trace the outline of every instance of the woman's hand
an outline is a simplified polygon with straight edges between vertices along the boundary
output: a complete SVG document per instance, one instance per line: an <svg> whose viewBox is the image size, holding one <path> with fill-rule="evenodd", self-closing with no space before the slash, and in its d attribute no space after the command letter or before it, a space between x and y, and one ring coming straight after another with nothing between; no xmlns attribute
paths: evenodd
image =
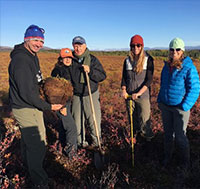
<svg viewBox="0 0 200 189"><path fill-rule="evenodd" d="M67 116L67 108L65 107L61 109L60 108L60 112L63 116Z"/></svg>
<svg viewBox="0 0 200 189"><path fill-rule="evenodd" d="M133 93L132 96L133 101L134 100L138 99L141 95L140 93Z"/></svg>
<svg viewBox="0 0 200 189"><path fill-rule="evenodd" d="M129 94L125 91L127 90L122 90L121 95L124 99L127 99L128 95Z"/></svg>
<svg viewBox="0 0 200 189"><path fill-rule="evenodd" d="M55 111L59 110L64 106L61 104L51 104L51 110Z"/></svg>

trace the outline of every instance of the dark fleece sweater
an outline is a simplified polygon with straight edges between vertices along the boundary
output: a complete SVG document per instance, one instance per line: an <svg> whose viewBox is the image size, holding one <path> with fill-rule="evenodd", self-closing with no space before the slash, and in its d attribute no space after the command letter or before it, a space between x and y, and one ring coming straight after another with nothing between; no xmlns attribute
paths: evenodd
<svg viewBox="0 0 200 189"><path fill-rule="evenodd" d="M37 56L32 54L24 47L24 43L21 44L17 45L16 45L10 55L11 59L11 61L9 67L9 86L10 84L9 92L9 96L12 108L18 108L16 109L25 108L36 108L40 110L49 110L51 109L51 105L41 99L40 100L39 88L39 84L42 80L42 75L40 70L39 61Z"/></svg>

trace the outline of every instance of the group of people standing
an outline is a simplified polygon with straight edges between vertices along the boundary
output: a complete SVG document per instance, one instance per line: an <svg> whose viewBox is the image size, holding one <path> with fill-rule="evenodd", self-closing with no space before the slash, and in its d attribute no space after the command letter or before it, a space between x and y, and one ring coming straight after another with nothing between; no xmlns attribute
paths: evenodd
<svg viewBox="0 0 200 189"><path fill-rule="evenodd" d="M81 147L85 148L90 147L94 148L98 147L98 142L97 133L95 132L93 116L90 106L89 90L87 86L86 74L88 74L92 99L94 106L94 112L96 116L97 127L99 135L98 136L101 140L101 114L99 94L98 83L106 79L106 74L100 62L96 57L92 55L87 47L85 39L79 35L73 38L72 43L74 50L73 52L68 48L61 49L58 60L51 74L54 77L63 77L71 82L73 89L73 103L67 102L65 107L61 104L50 104L40 98L39 87L43 80L38 58L36 53L43 47L44 41L44 30L36 25L31 25L26 29L23 43L15 46L13 51L10 53L11 61L9 67L9 91L10 101L15 119L17 120L21 133L21 143L22 159L29 172L33 184L32 188L48 188L48 177L42 165L45 156L46 136L46 132L43 117L43 111L48 110L56 111L62 123L62 125L65 131L65 144L64 153L71 159L75 154L76 156L77 147ZM86 121L90 129L91 136L92 140L90 144L86 141L86 134L85 125Z"/></svg>
<svg viewBox="0 0 200 189"><path fill-rule="evenodd" d="M71 113L74 119L76 127L75 127L69 122L65 121L70 113L66 116L61 116L62 122L66 132L66 139L67 141L71 138L75 139L73 143L69 143L68 147L69 146L76 146L76 142L79 147L87 148L88 147L93 148L98 147L98 142L97 135L95 131L93 116L91 110L90 105L89 90L87 86L87 82L85 73L87 73L89 77L89 81L92 95L92 99L94 104L94 110L96 117L98 132L101 139L101 112L99 94L98 83L106 79L106 74L100 62L95 56L91 55L89 50L87 47L86 42L84 38L80 36L76 36L72 41L72 43L74 50L73 52L68 48L61 49L59 58L57 63L52 71L51 76L56 77L61 77L71 81L73 88L73 101L72 106ZM87 121L91 134L92 141L91 144L88 144L86 137L85 121ZM74 132L73 136L69 132L69 130ZM75 129L78 132L75 135Z"/></svg>
<svg viewBox="0 0 200 189"><path fill-rule="evenodd" d="M79 36L74 37L72 41L73 52L68 48L61 49L58 61L51 73L51 76L65 78L71 82L73 89L72 105L69 101L64 108L62 104L51 104L39 98L39 85L43 80L38 58L36 53L43 47L44 41L44 29L32 24L26 29L23 43L15 46L11 54L11 61L9 67L9 95L13 113L19 125L21 133L21 147L23 160L28 169L33 184L33 188L48 188L48 177L42 166L45 154L46 136L43 115L43 111L48 110L56 111L62 121L62 125L65 131L66 143L64 150L68 157L72 158L76 152L78 147L98 147L98 139L95 131L93 118L90 106L89 92L87 85L86 75L88 73L98 128L98 132L101 139L101 113L98 84L106 79L106 74L100 61L94 56L90 52L83 37ZM185 47L183 40L176 38L170 42L169 49L169 60L165 62L162 72L160 90L158 97L158 102L162 115L164 130L165 157L163 165L167 166L170 161L173 150L173 142L175 141L181 152L184 166L189 168L189 145L186 133L187 124L189 119L190 110L198 98L200 89L199 76L197 71L190 58L184 56ZM140 134L150 142L154 135L150 123L150 115L151 111L150 102L150 87L153 79L154 65L154 61L152 57L144 51L144 43L143 39L140 35L136 35L131 38L129 55L124 62L121 85L122 91L122 96L126 102L129 119L133 115L134 125L134 134ZM86 138L85 121L90 128L92 141L88 144ZM134 114L130 115L130 108ZM130 107L130 100L133 102Z"/></svg>
<svg viewBox="0 0 200 189"><path fill-rule="evenodd" d="M188 139L186 135L186 131L190 114L190 110L198 99L200 91L200 86L199 75L195 66L190 58L184 55L185 47L183 40L179 38L174 38L169 45L169 57L167 61L164 61L164 65L161 74L161 78L160 89L157 100L159 109L161 110L161 113L164 131L164 159L162 163L165 167L169 165L172 157L174 146L176 146L180 157L180 167L187 170L190 166L190 149ZM150 125L150 87L153 78L154 64L153 58L144 51L144 43L142 37L138 35L136 35L131 38L129 55L124 62L121 86L122 90L122 95L126 100L127 108L129 116L129 122L130 120L130 109L132 109L132 120L134 120L134 135L139 134L145 137L147 141L150 141L153 136L152 129ZM132 107L130 107L129 98L131 95Z"/></svg>

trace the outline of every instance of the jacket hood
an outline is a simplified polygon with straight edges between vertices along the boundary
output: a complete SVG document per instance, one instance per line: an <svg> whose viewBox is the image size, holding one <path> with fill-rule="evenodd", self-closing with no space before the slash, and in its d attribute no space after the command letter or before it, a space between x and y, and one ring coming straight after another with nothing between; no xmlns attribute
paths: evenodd
<svg viewBox="0 0 200 189"><path fill-rule="evenodd" d="M32 57L32 54L24 47L24 43L20 43L22 44L15 45L14 48L10 54L10 57L11 59L16 55L20 53L27 54L30 56L31 55Z"/></svg>

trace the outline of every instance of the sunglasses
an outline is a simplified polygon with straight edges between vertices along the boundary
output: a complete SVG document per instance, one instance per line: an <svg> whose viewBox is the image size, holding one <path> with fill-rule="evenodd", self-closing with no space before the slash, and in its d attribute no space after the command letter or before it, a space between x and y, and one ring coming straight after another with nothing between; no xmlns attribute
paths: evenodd
<svg viewBox="0 0 200 189"><path fill-rule="evenodd" d="M173 52L175 51L178 52L182 49L178 48L176 49L170 48L170 51Z"/></svg>
<svg viewBox="0 0 200 189"><path fill-rule="evenodd" d="M139 44L135 44L131 45L131 48L135 48L135 47L139 48L143 45Z"/></svg>

